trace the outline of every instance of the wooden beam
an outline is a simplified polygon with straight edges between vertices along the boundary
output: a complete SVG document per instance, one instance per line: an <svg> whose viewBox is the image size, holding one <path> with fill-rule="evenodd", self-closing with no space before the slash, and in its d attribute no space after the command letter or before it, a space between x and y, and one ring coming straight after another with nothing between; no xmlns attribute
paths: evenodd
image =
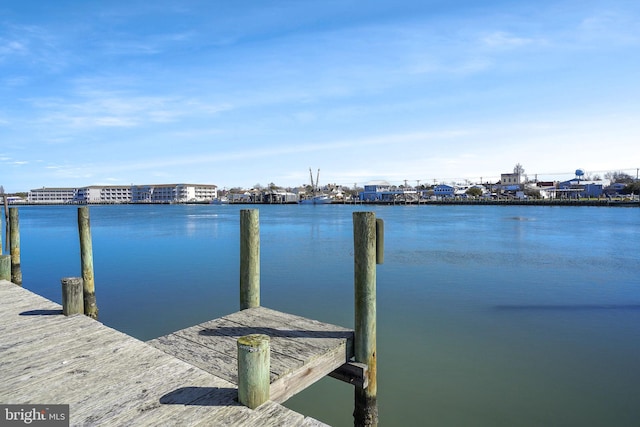
<svg viewBox="0 0 640 427"><path fill-rule="evenodd" d="M347 362L328 375L334 378L340 380L364 389L368 386L368 369L367 364L355 362Z"/></svg>

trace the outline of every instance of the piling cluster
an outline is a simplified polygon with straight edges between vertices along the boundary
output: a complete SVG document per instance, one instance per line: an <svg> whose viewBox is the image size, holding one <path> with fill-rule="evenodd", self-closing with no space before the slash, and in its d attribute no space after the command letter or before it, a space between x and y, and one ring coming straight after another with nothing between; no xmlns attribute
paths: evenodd
<svg viewBox="0 0 640 427"><path fill-rule="evenodd" d="M8 208L5 196L4 212L5 222L5 231L6 240L3 249L0 241L0 279L8 280L17 285L22 286L22 274L20 264L20 240L19 225L18 208Z"/></svg>
<svg viewBox="0 0 640 427"><path fill-rule="evenodd" d="M353 212L354 246L354 272L355 316L354 360L348 361L339 369L333 372L331 376L353 384L355 389L354 426L378 426L377 390L376 329L376 264L383 263L384 226L382 220L376 218L374 212ZM252 334L237 339L238 380L238 401L252 410L269 400L270 384L270 339L268 335ZM92 246L88 206L78 208L78 223L81 259L81 277L61 278L63 315L83 314L97 319L98 313L95 292ZM260 233L258 209L249 209L240 211L240 310L260 307ZM10 280L17 285L21 285L18 214L17 208L9 208L7 217L9 255L0 254L0 279Z"/></svg>
<svg viewBox="0 0 640 427"><path fill-rule="evenodd" d="M376 218L374 212L353 212L354 238L354 281L355 303L355 324L354 361L346 364L339 372L331 373L333 377L349 382L355 386L354 419L354 426L374 426L378 425L376 338L377 333L376 318L376 265L384 262L384 225L382 220ZM238 390L239 402L253 409L269 400L269 336L252 334L238 339ZM240 217L240 305L241 310L260 306L260 246L258 209L241 210Z"/></svg>

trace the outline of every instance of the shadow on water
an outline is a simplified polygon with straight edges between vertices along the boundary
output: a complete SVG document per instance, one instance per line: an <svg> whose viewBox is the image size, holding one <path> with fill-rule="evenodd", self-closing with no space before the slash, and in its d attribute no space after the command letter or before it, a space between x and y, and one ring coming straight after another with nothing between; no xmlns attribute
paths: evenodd
<svg viewBox="0 0 640 427"><path fill-rule="evenodd" d="M494 309L498 311L580 311L603 310L640 310L640 304L556 304L558 305L550 304L541 304L537 305L500 305L494 306Z"/></svg>

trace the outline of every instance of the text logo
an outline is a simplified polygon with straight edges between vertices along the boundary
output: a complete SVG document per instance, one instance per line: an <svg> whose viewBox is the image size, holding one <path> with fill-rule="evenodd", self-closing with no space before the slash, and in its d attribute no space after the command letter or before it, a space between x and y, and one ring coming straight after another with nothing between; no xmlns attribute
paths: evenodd
<svg viewBox="0 0 640 427"><path fill-rule="evenodd" d="M69 427L69 405L62 405L58 404L54 405L35 405L31 404L21 405L4 405L0 404L0 425L5 426L26 426L51 427Z"/></svg>

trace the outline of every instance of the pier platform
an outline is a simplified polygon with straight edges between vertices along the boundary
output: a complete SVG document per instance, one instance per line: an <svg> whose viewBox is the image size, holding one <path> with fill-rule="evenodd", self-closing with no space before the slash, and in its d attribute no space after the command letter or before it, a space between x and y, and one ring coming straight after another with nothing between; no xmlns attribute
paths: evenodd
<svg viewBox="0 0 640 427"><path fill-rule="evenodd" d="M345 363L353 353L353 331L343 328L259 307L242 311L164 336L146 343L117 331L83 315L63 316L61 306L3 279L0 286L0 404L70 404L70 425L120 426L124 425L209 426L321 426L325 424L285 408L278 404ZM261 333L271 336L271 399L254 411L237 403L237 385L236 338L251 333Z"/></svg>
<svg viewBox="0 0 640 427"><path fill-rule="evenodd" d="M237 385L237 339L242 336L252 334L264 334L270 337L271 368L270 400L281 403L318 380L344 365L353 355L353 330L261 307L247 309L148 341L153 346L165 352Z"/></svg>

